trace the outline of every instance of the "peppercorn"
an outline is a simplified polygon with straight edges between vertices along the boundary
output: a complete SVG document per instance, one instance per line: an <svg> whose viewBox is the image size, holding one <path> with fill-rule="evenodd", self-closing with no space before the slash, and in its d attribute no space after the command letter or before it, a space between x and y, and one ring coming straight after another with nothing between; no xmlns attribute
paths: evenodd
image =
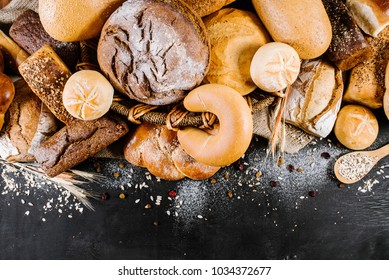
<svg viewBox="0 0 389 280"><path fill-rule="evenodd" d="M314 191L309 191L308 194L310 197L315 197L316 196L316 192Z"/></svg>

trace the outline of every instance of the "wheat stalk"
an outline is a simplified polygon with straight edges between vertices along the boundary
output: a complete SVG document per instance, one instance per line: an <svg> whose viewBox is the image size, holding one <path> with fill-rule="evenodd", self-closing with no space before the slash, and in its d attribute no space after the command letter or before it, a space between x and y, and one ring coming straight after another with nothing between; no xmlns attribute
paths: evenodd
<svg viewBox="0 0 389 280"><path fill-rule="evenodd" d="M105 178L103 175L91 172L87 172L79 170L71 169L55 177L51 177L47 176L37 164L33 163L28 163L10 162L0 159L0 162L6 165L10 165L16 168L30 173L43 180L52 182L58 186L68 191L88 209L94 211L94 207L89 200L89 198L97 199L98 197L97 193L83 189L81 186L82 185L93 182L96 183L100 183L104 182Z"/></svg>

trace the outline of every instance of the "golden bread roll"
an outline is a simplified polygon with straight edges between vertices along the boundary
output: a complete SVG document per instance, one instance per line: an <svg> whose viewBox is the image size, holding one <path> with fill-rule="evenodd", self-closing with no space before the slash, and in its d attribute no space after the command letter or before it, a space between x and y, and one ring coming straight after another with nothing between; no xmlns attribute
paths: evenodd
<svg viewBox="0 0 389 280"><path fill-rule="evenodd" d="M114 10L115 11L125 0L86 0L82 1L76 0L39 0L39 15L43 26L47 33L53 38L59 41L67 42L80 41L98 37L105 22Z"/></svg>
<svg viewBox="0 0 389 280"><path fill-rule="evenodd" d="M177 139L177 132L168 130L166 126L147 124L149 123L141 123L134 131L128 135L124 148L124 155L127 161L134 165L147 168L151 174L165 180L179 180L187 177L194 180L201 180L206 179L214 175L221 167L210 166L196 161L185 152L180 145Z"/></svg>
<svg viewBox="0 0 389 280"><path fill-rule="evenodd" d="M301 62L297 52L296 52L294 48L286 44L278 42L272 42L266 44L259 48L255 54L251 63L250 71L251 77L255 84L261 89L267 92L273 93L281 91L296 80L299 74Z"/></svg>
<svg viewBox="0 0 389 280"><path fill-rule="evenodd" d="M340 110L335 125L334 131L336 136L340 143L350 149L355 150L361 150L367 148L373 144L377 137L379 129L378 122L375 116L372 111L365 107L358 105L347 105Z"/></svg>
<svg viewBox="0 0 389 280"><path fill-rule="evenodd" d="M30 55L26 52L15 42L2 31L0 29L0 47L4 56L4 60L6 65L12 69L13 71L17 72L17 69Z"/></svg>
<svg viewBox="0 0 389 280"><path fill-rule="evenodd" d="M305 59L310 59L318 57L324 53L328 48L331 42L332 36L332 31L331 24L325 9L321 0L252 0L255 10L266 27L274 41L286 43L292 46L298 53L300 58Z"/></svg>
<svg viewBox="0 0 389 280"><path fill-rule="evenodd" d="M376 38L380 32L387 26L389 25L389 0L347 0L346 4L351 12L355 20L359 26L365 33L370 35Z"/></svg>
<svg viewBox="0 0 389 280"><path fill-rule="evenodd" d="M4 124L5 113L6 113L10 106L14 98L15 92L15 88L13 83L11 79L6 75L4 73L0 73L0 130L1 130Z"/></svg>
<svg viewBox="0 0 389 280"><path fill-rule="evenodd" d="M208 84L199 87L191 91L184 100L184 106L188 111L197 112L209 112L213 113L218 117L220 125L217 135L212 135L200 129L191 127L187 127L177 132L178 140L186 152L196 160L205 164L216 166L226 166L238 160L246 151L251 141L253 130L253 120L250 108L244 98L235 90L227 86L218 84Z"/></svg>
<svg viewBox="0 0 389 280"><path fill-rule="evenodd" d="M70 76L64 87L62 99L66 109L72 116L85 121L97 119L106 114L109 110L113 100L114 90L113 86L109 82L103 75L96 71L90 70L82 70Z"/></svg>
<svg viewBox="0 0 389 280"><path fill-rule="evenodd" d="M207 16L208 15L221 9L222 7L227 5L235 1L236 0L200 0L202 1L196 0L183 0L183 2L189 5L193 10L196 13L201 17Z"/></svg>
<svg viewBox="0 0 389 280"><path fill-rule="evenodd" d="M386 68L385 77L385 86L386 90L384 95L383 102L384 111L388 119L389 119L389 61L388 64Z"/></svg>
<svg viewBox="0 0 389 280"><path fill-rule="evenodd" d="M224 8L208 16L203 19L209 35L211 44L211 63L209 71L204 80L205 83L224 84L234 89L243 95L245 95L253 91L256 87L250 76L250 65L253 57L258 48L270 41L270 37L257 16L253 13L232 8Z"/></svg>
<svg viewBox="0 0 389 280"><path fill-rule="evenodd" d="M389 25L376 38L370 37L367 39L372 51L372 55L369 59L359 64L352 68L347 88L343 98L345 102L359 104L374 109L381 108L383 104L383 98L385 91L385 72L388 60L389 60Z"/></svg>

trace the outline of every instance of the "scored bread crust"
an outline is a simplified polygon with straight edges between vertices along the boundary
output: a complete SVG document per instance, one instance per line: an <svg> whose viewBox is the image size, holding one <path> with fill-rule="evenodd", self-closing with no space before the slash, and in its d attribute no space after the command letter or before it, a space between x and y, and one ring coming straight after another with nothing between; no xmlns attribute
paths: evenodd
<svg viewBox="0 0 389 280"><path fill-rule="evenodd" d="M186 153L178 142L177 135L175 131L168 130L166 126L143 123L136 128L133 132L128 135L124 150L124 155L127 161L138 166L147 168L151 174L165 180L180 180L186 177L195 180L201 180L206 179L214 175L221 167L210 166L200 163L195 160Z"/></svg>

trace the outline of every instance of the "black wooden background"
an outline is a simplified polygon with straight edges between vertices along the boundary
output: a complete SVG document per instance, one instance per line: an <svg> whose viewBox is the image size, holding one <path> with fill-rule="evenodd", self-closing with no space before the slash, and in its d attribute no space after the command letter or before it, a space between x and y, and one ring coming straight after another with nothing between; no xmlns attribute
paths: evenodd
<svg viewBox="0 0 389 280"><path fill-rule="evenodd" d="M134 167L122 160L90 159L78 168L93 171L98 163L106 179L102 184L90 184L84 187L96 193L99 198L90 200L96 211L88 210L66 195L61 188L42 184L38 178L39 188L19 173L7 171L1 163L0 200L0 259L389 259L389 178L389 159L383 159L363 181L340 189L339 183L334 177L332 168L336 158L349 151L336 144L336 138L332 136L328 139L318 140L295 155L284 155L285 163L280 166L271 158L265 162L266 140L255 138L244 159L240 163L222 169L210 180L199 182L184 180L177 182L158 181L154 176L150 176L141 168ZM388 120L383 116L382 111L376 111L380 119L380 135L371 149L377 148L389 142ZM101 192L110 195L108 200L101 200ZM119 194L126 194L124 199L119 198ZM8 183L13 178L16 183ZM258 171L264 173L260 178ZM374 183L369 189L368 183Z"/></svg>

